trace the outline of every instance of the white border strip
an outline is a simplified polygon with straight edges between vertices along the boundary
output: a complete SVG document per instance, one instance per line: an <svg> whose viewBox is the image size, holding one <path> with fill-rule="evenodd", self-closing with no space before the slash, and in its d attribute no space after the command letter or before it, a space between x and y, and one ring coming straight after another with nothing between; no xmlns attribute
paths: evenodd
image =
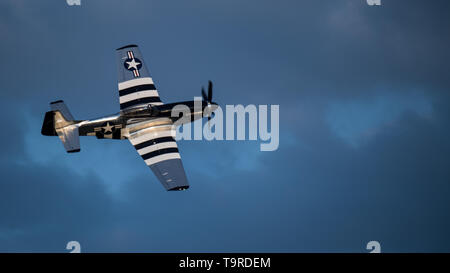
<svg viewBox="0 0 450 273"><path fill-rule="evenodd" d="M174 138L175 138L176 134L176 131L174 130L154 130L156 131L151 131L135 138L129 138L130 142L134 145L136 145L149 140L162 137L170 136Z"/></svg>
<svg viewBox="0 0 450 273"><path fill-rule="evenodd" d="M146 77L142 78L134 79L118 83L118 85L119 91L125 89L136 86L146 84L153 84L153 81L151 77Z"/></svg>
<svg viewBox="0 0 450 273"><path fill-rule="evenodd" d="M141 91L129 94L124 96L120 96L120 102L121 104L130 101L142 98L149 97L159 97L159 95L157 91L155 90L149 90L145 91Z"/></svg>
<svg viewBox="0 0 450 273"><path fill-rule="evenodd" d="M164 154L145 160L145 163L149 166L155 164L159 162L168 160L173 159L181 159L181 157L179 153L166 153L168 154Z"/></svg>
<svg viewBox="0 0 450 273"><path fill-rule="evenodd" d="M167 148L178 148L176 142L174 141L170 142L165 142L152 145L146 147L139 150L138 151L138 152L141 156L151 152Z"/></svg>

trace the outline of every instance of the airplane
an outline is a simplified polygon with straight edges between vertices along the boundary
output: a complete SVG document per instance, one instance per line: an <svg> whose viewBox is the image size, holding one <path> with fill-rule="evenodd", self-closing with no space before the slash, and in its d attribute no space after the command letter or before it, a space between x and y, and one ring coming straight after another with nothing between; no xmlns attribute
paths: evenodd
<svg viewBox="0 0 450 273"><path fill-rule="evenodd" d="M219 105L212 101L212 81L208 82L208 93L202 88L202 98L200 111L194 107L194 101L185 101L165 104L161 100L152 78L144 62L143 57L137 45L128 45L116 49L116 55L118 70L118 88L120 108L120 112L115 114L91 120L75 120L63 100L58 100L50 103L51 110L45 113L41 134L47 136L58 136L62 142L66 151L70 153L80 152L80 145L79 136L95 136L99 139L128 139L167 191L177 191L189 189L189 185L175 139L176 133L176 126L206 117L210 119ZM171 112L176 105L184 105L190 109L190 117L172 117Z"/></svg>

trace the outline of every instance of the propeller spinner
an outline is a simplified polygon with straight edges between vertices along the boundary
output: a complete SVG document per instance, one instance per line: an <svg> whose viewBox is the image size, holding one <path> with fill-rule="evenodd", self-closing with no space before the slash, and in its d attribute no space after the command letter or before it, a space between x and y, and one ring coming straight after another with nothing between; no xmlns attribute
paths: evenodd
<svg viewBox="0 0 450 273"><path fill-rule="evenodd" d="M208 83L208 94L206 94L204 89L202 86L202 94L203 100L207 102L207 107L210 108L211 108L212 98L212 83L210 80ZM211 120L212 116L213 113L211 111L211 113L208 117L208 123Z"/></svg>

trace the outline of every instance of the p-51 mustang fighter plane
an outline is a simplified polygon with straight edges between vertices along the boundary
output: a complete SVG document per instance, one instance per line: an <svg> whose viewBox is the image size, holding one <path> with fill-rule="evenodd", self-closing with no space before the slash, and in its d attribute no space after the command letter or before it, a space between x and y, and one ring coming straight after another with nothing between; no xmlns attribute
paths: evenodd
<svg viewBox="0 0 450 273"><path fill-rule="evenodd" d="M182 117L172 117L171 112L173 107L177 105L186 105L190 110L190 118L183 117L182 123L187 123L206 116L209 118L218 105L212 101L212 83L209 81L208 94L202 89L203 100L201 104L201 109L194 109L194 101L188 101L166 104L162 103L153 81L144 63L142 55L136 45L129 45L117 49L118 81L120 112L116 114L93 120L75 120L62 100L50 103L51 111L46 112L41 132L45 136L59 136L67 153L80 152L79 136L95 136L100 139L128 139L165 188L170 191L187 189L189 186L175 139L176 133L174 123Z"/></svg>

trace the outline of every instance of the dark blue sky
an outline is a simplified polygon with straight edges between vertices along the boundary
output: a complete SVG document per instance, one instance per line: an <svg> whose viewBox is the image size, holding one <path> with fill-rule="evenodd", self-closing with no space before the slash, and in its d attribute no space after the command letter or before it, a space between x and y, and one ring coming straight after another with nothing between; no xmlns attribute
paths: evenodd
<svg viewBox="0 0 450 273"><path fill-rule="evenodd" d="M1 95L0 218L0 252L64 252L67 241L78 240L84 252L209 252L365 252L367 241L378 240L383 252L450 252L450 171L449 167L450 137L449 52L450 4L446 1L382 0L382 7L369 7L364 0L292 1L230 0L156 1L82 0L82 7L69 7L64 0L9 0L0 2L0 81ZM280 146L276 152L260 152L258 141L180 141L179 146L191 188L185 192L166 192L127 141L99 140L87 137L81 139L81 154L66 154L58 138L40 136L41 122L51 100L64 99L77 120L118 112L115 48L132 43L139 45L164 102L193 99L210 78L215 84L214 100L222 104L280 104Z"/></svg>

